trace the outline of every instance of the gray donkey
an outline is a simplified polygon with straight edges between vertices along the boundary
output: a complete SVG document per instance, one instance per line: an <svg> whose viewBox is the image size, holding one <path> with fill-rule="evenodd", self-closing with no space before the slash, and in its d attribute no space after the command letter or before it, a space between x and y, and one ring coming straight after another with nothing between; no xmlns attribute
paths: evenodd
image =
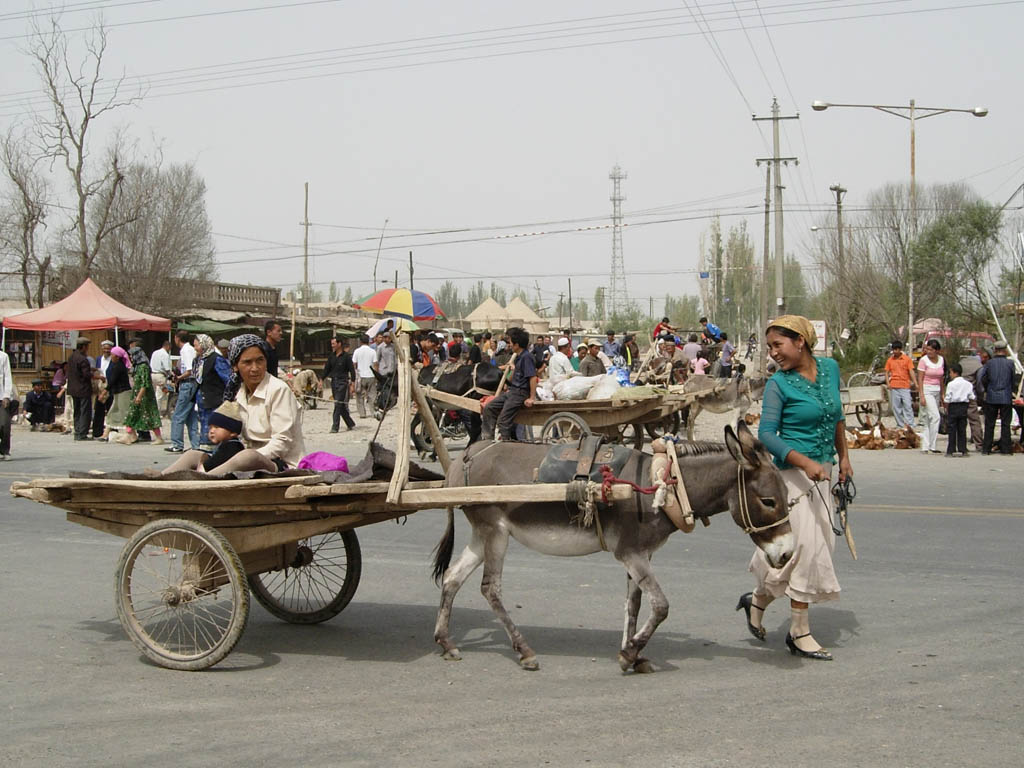
<svg viewBox="0 0 1024 768"><path fill-rule="evenodd" d="M563 503L495 504L472 505L462 508L472 528L471 540L456 561L450 565L454 546L454 512L449 508L447 527L437 547L434 562L434 577L441 582L442 592L434 639L442 647L444 659L457 660L462 656L449 634L452 604L460 587L482 562L484 567L481 591L505 629L524 669L539 669L538 659L508 614L501 597L502 569L510 535L523 545L541 553L562 556L580 556L601 551L598 526L582 527L572 519L575 509ZM704 519L727 509L774 566L782 567L792 555L794 540L788 520L787 492L780 474L766 451L741 420L735 430L725 427L725 443L690 443L677 446L680 468L695 515ZM599 523L606 547L627 570L625 625L618 661L623 671L651 672L650 662L639 655L668 613L668 602L652 571L651 556L678 529L666 515L652 506L653 495L634 494L633 500L599 506ZM473 444L461 460L452 463L447 478L448 487L532 483L550 449L550 445L508 442ZM651 455L623 448L630 454L617 474L642 486L650 486ZM651 607L651 615L638 632L637 627L641 596L646 595Z"/></svg>

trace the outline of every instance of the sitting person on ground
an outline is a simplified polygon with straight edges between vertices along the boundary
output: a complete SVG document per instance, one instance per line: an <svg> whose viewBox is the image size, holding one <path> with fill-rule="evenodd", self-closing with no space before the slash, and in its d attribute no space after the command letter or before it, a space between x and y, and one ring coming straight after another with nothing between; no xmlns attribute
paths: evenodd
<svg viewBox="0 0 1024 768"><path fill-rule="evenodd" d="M606 363L600 359L601 351L601 343L596 339L590 339L588 346L588 355L580 362L580 374L583 376L591 376L600 375L606 373L607 367Z"/></svg>
<svg viewBox="0 0 1024 768"><path fill-rule="evenodd" d="M230 459L245 450L245 446L239 437L243 430L242 414L239 405L233 401L227 401L211 412L208 418L208 434L205 439L216 448L212 454L194 449L186 451L170 466L162 471L165 475L184 470L192 470L217 475L224 474L223 467Z"/></svg>
<svg viewBox="0 0 1024 768"><path fill-rule="evenodd" d="M512 433L515 417L521 407L531 407L536 400L536 392L538 380L534 356L528 351L529 335L523 328L511 328L509 332L513 351L516 356L513 373L506 390L500 395L494 398L484 407L482 419L482 439L487 440L493 439L496 423L498 428L500 439L504 441L512 440Z"/></svg>
<svg viewBox="0 0 1024 768"><path fill-rule="evenodd" d="M28 415L28 420L31 426L31 431L36 432L40 426L45 427L54 423L55 419L55 405L52 393L43 390L43 380L33 380L32 389L25 397L24 410Z"/></svg>
<svg viewBox="0 0 1024 768"><path fill-rule="evenodd" d="M269 350L264 340L254 334L244 334L231 339L228 358L234 372L225 389L224 399L238 403L242 416L243 429L241 434L245 449L233 456L218 468L220 474L261 470L271 472L283 471L296 466L305 453L299 406L287 383L269 374L267 364Z"/></svg>

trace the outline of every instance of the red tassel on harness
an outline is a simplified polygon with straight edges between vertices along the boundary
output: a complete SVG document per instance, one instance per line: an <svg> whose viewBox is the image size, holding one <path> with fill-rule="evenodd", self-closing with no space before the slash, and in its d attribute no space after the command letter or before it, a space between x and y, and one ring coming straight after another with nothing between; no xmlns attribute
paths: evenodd
<svg viewBox="0 0 1024 768"><path fill-rule="evenodd" d="M600 470L603 479L601 487L602 497L602 503L608 503L608 494L613 484L625 484L629 486L636 492L646 495L652 495L658 490L658 486L642 487L630 481L621 479L615 476L609 465L601 465ZM675 485L677 480L674 478L666 481L666 485Z"/></svg>

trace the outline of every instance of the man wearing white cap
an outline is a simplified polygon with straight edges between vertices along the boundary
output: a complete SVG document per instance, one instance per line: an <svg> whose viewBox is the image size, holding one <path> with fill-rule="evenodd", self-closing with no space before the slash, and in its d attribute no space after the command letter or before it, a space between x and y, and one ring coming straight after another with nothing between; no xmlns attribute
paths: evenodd
<svg viewBox="0 0 1024 768"><path fill-rule="evenodd" d="M548 370L549 380L553 383L557 383L576 374L574 370L567 354L570 347L570 342L568 338L564 337L560 337L557 341L557 350L550 358L548 365Z"/></svg>

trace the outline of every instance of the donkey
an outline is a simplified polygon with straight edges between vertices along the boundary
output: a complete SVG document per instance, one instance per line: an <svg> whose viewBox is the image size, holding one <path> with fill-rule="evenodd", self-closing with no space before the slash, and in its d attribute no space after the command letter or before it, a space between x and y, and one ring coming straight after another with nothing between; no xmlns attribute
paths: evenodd
<svg viewBox="0 0 1024 768"><path fill-rule="evenodd" d="M455 563L450 565L454 544L454 512L449 508L446 529L435 550L434 577L443 588L434 636L447 660L462 658L448 631L453 603L459 588L480 564L484 565L481 591L504 626L523 669L539 669L538 659L502 604L501 583L503 564L510 535L523 545L541 553L562 556L578 556L600 552L602 532L605 546L627 570L627 593L624 631L618 659L622 671L651 672L650 662L639 655L668 613L668 602L653 574L650 557L677 529L669 517L652 507L653 496L636 494L632 500L598 508L600 526L582 527L570 519L571 513L563 503L484 504L462 508L472 528L471 539ZM736 430L725 426L725 443L700 442L677 445L685 487L696 516L704 518L727 510L776 568L789 561L795 542L788 520L787 490L769 454L741 420ZM459 462L453 462L446 477L448 487L532 482L551 445L491 441L472 446ZM618 473L639 485L649 485L651 455L623 447L632 454ZM642 594L650 601L651 614L640 630L636 631Z"/></svg>
<svg viewBox="0 0 1024 768"><path fill-rule="evenodd" d="M737 413L737 419L742 420L753 401L761 399L766 383L762 378L748 378L741 375L728 379L721 379L708 376L693 376L683 385L683 392L688 394L706 392L710 393L697 399L691 404L681 409L680 413L687 428L687 437L691 442L694 438L694 427L696 419L702 410L707 410L713 413L722 414L735 409Z"/></svg>

